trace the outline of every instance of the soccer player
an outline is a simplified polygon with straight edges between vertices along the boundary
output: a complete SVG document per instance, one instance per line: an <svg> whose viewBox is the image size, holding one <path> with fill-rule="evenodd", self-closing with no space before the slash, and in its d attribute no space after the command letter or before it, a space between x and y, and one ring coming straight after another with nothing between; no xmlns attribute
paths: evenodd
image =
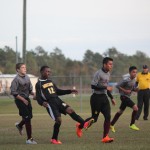
<svg viewBox="0 0 150 150"><path fill-rule="evenodd" d="M88 126L88 122L84 122L84 120L78 115L75 112L70 106L61 100L58 96L61 95L70 94L72 93L77 94L77 91L75 90L63 90L58 88L49 77L50 77L51 73L51 71L49 67L47 66L42 66L40 70L41 76L41 77L36 84L36 98L39 105L46 107L47 110L50 116L55 122L53 130L53 134L51 140L49 141L53 144L62 144L62 142L58 140L58 135L62 120L61 118L61 114L65 114L63 115L69 114L72 119L80 123L79 129L78 127L76 130L77 136L80 137L82 136L82 128L87 128Z"/></svg>
<svg viewBox="0 0 150 150"><path fill-rule="evenodd" d="M23 63L19 63L17 64L16 65L16 70L18 74L16 76L13 80L11 84L10 90L11 88L11 94L14 96L16 105L17 106L19 110L19 114L22 118L23 119L19 122L21 123L15 123L16 128L19 130L20 135L22 135L23 131L23 127L25 124L27 136L26 144L36 144L38 143L34 141L32 137L32 129L31 125L32 113L32 107L31 102L29 98L30 93L34 98L34 92L32 91L33 89L30 79L26 74L26 65Z"/></svg>
<svg viewBox="0 0 150 150"><path fill-rule="evenodd" d="M103 135L102 142L105 143L113 142L114 140L114 139L109 137L108 135L110 127L110 121L111 117L110 112L110 104L107 95L108 94L111 99L112 104L115 105L115 101L113 98L113 97L110 92L111 92L113 88L112 87L108 85L110 77L110 71L112 70L113 64L113 59L109 57L105 57L103 60L103 65L102 69L98 70L95 74L91 84L91 88L93 89L93 93L90 100L91 110L92 115L90 118L86 119L86 121L90 120L92 122L88 122L91 124L88 127L94 123L97 122L98 117L100 112L102 113L105 119L104 122L104 130ZM93 122L92 121L93 119Z"/></svg>
<svg viewBox="0 0 150 150"><path fill-rule="evenodd" d="M133 91L137 90L134 88L135 84L135 79L137 72L137 68L135 66L131 66L129 69L129 71L130 77L126 79L124 79L120 82L118 83L116 87L119 89L121 102L120 108L119 110L115 115L112 121L111 120L110 130L111 128L112 132L115 132L114 124L116 123L119 118L123 113L127 106L128 107L129 107L133 109L132 115L131 117L131 121L129 127L130 128L134 130L139 130L139 129L135 124L135 119L138 109L137 105L133 102L130 98L132 91Z"/></svg>
<svg viewBox="0 0 150 150"><path fill-rule="evenodd" d="M150 93L150 76L149 69L147 65L143 65L143 71L138 73L137 76L136 84L138 85L138 90L139 88L138 93L137 99L138 103L138 110L136 118L136 120L138 120L141 114L143 105L144 105L144 114L143 118L144 120L148 120L149 110Z"/></svg>

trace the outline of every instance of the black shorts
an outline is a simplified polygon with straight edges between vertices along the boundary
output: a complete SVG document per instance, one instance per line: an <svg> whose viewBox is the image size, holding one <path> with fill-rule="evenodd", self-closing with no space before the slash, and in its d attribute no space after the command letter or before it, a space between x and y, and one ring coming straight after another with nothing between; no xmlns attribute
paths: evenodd
<svg viewBox="0 0 150 150"><path fill-rule="evenodd" d="M132 108L135 104L131 99L125 96L120 96L121 102L121 104L119 108L124 111L126 108L127 107L128 107Z"/></svg>
<svg viewBox="0 0 150 150"><path fill-rule="evenodd" d="M32 107L31 102L29 98L26 98L27 101L28 99L29 104L27 105L24 104L21 100L15 99L15 102L19 110L19 115L23 117L25 119L31 119L33 117L32 112Z"/></svg>
<svg viewBox="0 0 150 150"><path fill-rule="evenodd" d="M105 119L105 120L110 121L110 113L111 109L110 108L110 104L108 99L106 95L107 94L94 94L96 93L92 94L90 102L91 106L92 117L95 118L96 121L98 117L100 112L104 115Z"/></svg>
<svg viewBox="0 0 150 150"><path fill-rule="evenodd" d="M49 108L48 106L47 110L52 119L55 120L59 117L61 117L61 113L62 114L66 115L66 109L70 106L68 105L64 102L58 97L54 97L56 98L52 98L48 101L49 105Z"/></svg>

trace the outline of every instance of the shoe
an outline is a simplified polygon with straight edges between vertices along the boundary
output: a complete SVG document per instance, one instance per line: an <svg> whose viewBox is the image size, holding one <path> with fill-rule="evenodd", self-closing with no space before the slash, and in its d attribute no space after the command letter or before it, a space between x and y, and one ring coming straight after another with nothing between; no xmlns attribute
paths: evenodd
<svg viewBox="0 0 150 150"><path fill-rule="evenodd" d="M15 125L18 130L20 135L23 135L23 127L19 127L19 123L17 122L16 121Z"/></svg>
<svg viewBox="0 0 150 150"><path fill-rule="evenodd" d="M29 138L31 139L26 140L26 144L37 144L37 142L32 139L34 138Z"/></svg>
<svg viewBox="0 0 150 150"><path fill-rule="evenodd" d="M101 140L103 143L110 143L114 141L114 138L110 138L108 135Z"/></svg>
<svg viewBox="0 0 150 150"><path fill-rule="evenodd" d="M82 135L82 129L79 128L80 124L81 123L77 123L76 126L76 133L78 137L81 137Z"/></svg>
<svg viewBox="0 0 150 150"><path fill-rule="evenodd" d="M135 124L133 124L129 126L130 129L137 130L137 131L140 130Z"/></svg>
<svg viewBox="0 0 150 150"><path fill-rule="evenodd" d="M54 139L52 139L50 140L51 144L62 144L62 142L58 140Z"/></svg>
<svg viewBox="0 0 150 150"><path fill-rule="evenodd" d="M84 123L84 129L87 130L91 127L94 122L94 119L93 118L88 121Z"/></svg>
<svg viewBox="0 0 150 150"><path fill-rule="evenodd" d="M147 117L143 117L144 120L148 120L148 118Z"/></svg>
<svg viewBox="0 0 150 150"><path fill-rule="evenodd" d="M110 127L111 131L115 133L116 131L114 126L110 125Z"/></svg>

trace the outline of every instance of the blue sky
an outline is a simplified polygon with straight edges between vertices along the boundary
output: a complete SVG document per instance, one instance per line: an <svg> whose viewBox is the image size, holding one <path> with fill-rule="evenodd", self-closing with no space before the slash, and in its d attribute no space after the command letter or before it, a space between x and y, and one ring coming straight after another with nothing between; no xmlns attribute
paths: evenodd
<svg viewBox="0 0 150 150"><path fill-rule="evenodd" d="M33 49L37 46L42 46L45 50L50 52L56 47L60 48L65 56L73 59L82 60L84 54L87 49L89 49L95 52L99 52L101 54L111 47L116 47L118 51L130 55L134 54L138 50L145 52L150 57L150 0L27 0L27 50ZM18 36L18 48L21 53L22 49L22 16L23 0L0 0L0 16L1 20L0 31L0 47L2 48L6 45L11 47L15 50L15 37Z"/></svg>

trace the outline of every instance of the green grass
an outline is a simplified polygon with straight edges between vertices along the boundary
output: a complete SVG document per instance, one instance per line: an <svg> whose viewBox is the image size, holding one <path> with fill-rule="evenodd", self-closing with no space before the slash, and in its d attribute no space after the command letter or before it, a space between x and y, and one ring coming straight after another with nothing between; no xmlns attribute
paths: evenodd
<svg viewBox="0 0 150 150"><path fill-rule="evenodd" d="M33 134L34 139L38 142L38 145L25 145L26 135L24 129L24 135L22 136L19 135L16 129L13 124L21 119L18 115L18 111L13 100L8 98L1 98L0 101L0 150L29 150L33 149L40 150L42 149L47 150L67 150L65 149L72 150L99 150L97 149L106 150L146 150L150 149L150 121L144 121L141 119L135 123L140 129L140 131L134 131L128 128L131 116L132 110L128 108L126 110L117 123L116 128L117 132L115 134L110 131L110 136L115 138L114 142L109 144L105 144L101 143L101 140L103 132L103 122L104 120L102 115L100 114L99 118L97 123L92 126L88 131L84 131L82 138L77 138L75 131L75 122L68 116L62 116L63 121L60 132L59 139L64 143L61 145L54 145L50 144L49 139L51 138L53 127L54 122L52 120L48 115L46 111L43 107L39 106L36 101L32 101L33 107L33 114L34 116L32 120ZM89 103L90 95L84 96L81 104L80 97L73 98L69 96L62 97L62 99L72 107L78 113L84 118L90 117L90 107ZM118 109L120 102L117 96L116 98L117 105L114 108L112 105L112 118ZM136 103L136 97L133 97L133 98ZM79 107L82 106L82 109Z"/></svg>

